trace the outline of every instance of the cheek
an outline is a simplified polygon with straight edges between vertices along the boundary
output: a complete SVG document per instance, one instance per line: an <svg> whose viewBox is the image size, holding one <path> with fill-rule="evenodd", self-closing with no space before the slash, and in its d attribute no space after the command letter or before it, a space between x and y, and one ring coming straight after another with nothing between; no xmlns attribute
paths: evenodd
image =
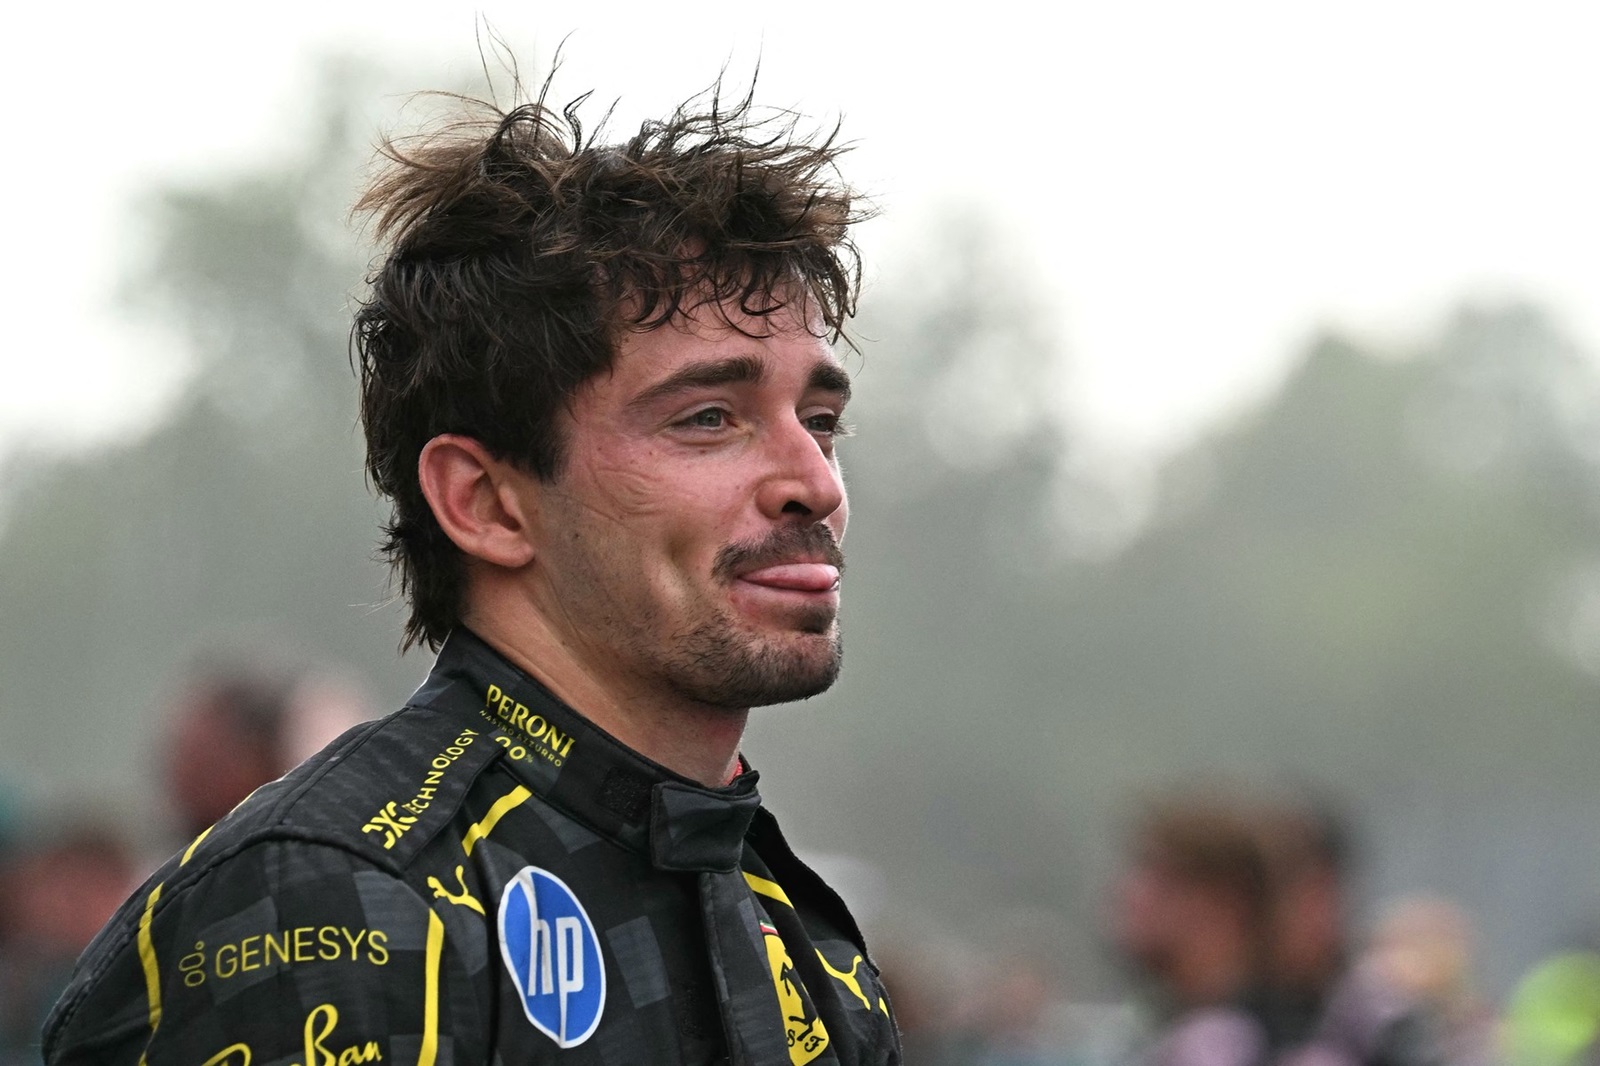
<svg viewBox="0 0 1600 1066"><path fill-rule="evenodd" d="M592 502L589 507L600 516L618 522L632 522L642 519L653 519L671 513L676 503L654 466L635 462L614 461L598 463L590 470L591 491L585 494Z"/></svg>
<svg viewBox="0 0 1600 1066"><path fill-rule="evenodd" d="M698 574L709 569L716 552L733 538L736 510L730 503L742 489L730 478L684 476L695 471L672 470L669 478L660 466L637 462L596 463L588 472L588 483L581 494L584 508L607 529L613 539L607 550L614 558L630 557L647 571L646 582L676 585L685 579L674 575L681 570Z"/></svg>
<svg viewBox="0 0 1600 1066"><path fill-rule="evenodd" d="M610 516L620 521L632 521L640 519L657 519L671 512L673 503L662 491L661 486L652 478L634 471L623 469L617 471L601 489L600 504Z"/></svg>
<svg viewBox="0 0 1600 1066"><path fill-rule="evenodd" d="M649 454L641 456L600 457L589 470L590 487L587 493L604 513L619 520L639 517L661 519L674 526L707 528L736 518L742 506L754 500L755 489L746 472L735 466Z"/></svg>

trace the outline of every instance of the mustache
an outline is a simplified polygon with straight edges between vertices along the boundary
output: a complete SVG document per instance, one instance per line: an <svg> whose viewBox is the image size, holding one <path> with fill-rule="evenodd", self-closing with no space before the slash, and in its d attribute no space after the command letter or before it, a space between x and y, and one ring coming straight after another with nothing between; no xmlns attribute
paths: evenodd
<svg viewBox="0 0 1600 1066"><path fill-rule="evenodd" d="M798 556L816 557L844 572L845 565L842 551L831 529L824 524L782 527L757 541L727 545L720 549L713 563L712 575L724 581L731 581L741 572L786 562Z"/></svg>

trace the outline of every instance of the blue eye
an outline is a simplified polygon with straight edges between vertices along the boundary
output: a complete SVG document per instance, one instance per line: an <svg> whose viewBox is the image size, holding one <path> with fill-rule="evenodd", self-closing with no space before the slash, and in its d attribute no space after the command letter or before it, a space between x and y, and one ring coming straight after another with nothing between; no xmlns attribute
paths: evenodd
<svg viewBox="0 0 1600 1066"><path fill-rule="evenodd" d="M727 417L727 412L720 408L708 408L696 412L684 420L684 424L695 427L712 429L721 428L726 425Z"/></svg>
<svg viewBox="0 0 1600 1066"><path fill-rule="evenodd" d="M830 412L808 416L803 421L807 429L811 432L832 437L842 437L850 435L850 428L840 415Z"/></svg>

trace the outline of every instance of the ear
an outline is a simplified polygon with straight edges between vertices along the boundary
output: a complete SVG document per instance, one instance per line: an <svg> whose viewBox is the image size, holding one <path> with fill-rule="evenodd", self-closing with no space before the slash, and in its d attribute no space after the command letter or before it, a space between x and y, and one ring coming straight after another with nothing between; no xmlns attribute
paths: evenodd
<svg viewBox="0 0 1600 1066"><path fill-rule="evenodd" d="M446 535L467 555L501 567L516 568L527 565L535 556L527 510L530 494L518 490L531 475L492 455L479 440L462 435L445 434L430 439L421 452L418 471L421 489L435 517Z"/></svg>

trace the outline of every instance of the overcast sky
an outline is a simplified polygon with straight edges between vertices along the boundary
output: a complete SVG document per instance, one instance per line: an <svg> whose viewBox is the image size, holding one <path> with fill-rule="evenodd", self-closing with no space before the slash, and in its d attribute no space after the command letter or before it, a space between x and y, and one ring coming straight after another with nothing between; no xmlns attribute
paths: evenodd
<svg viewBox="0 0 1600 1066"><path fill-rule="evenodd" d="M166 339L119 317L113 293L140 190L259 163L305 134L297 107L319 57L344 52L415 72L418 89L464 84L478 67L474 12L481 11L525 60L539 61L570 30L562 85L622 98L621 121L661 112L709 82L728 59L737 73L761 58L761 99L823 118L843 114L846 133L863 144L849 170L886 210L867 245L870 269L891 269L960 197L983 203L1006 223L1020 261L1040 264L1042 285L1078 370L1069 397L1106 439L1136 449L1166 449L1270 387L1304 339L1329 324L1393 343L1429 330L1461 299L1529 298L1546 305L1585 347L1600 351L1600 167L1595 111L1600 95L1600 20L1593 4L1520 2L1061 3L1047 17L1004 2L898 18L870 3L730 4L324 3L317 4L56 6L5 16L3 79L7 110L3 382L0 386L0 449L24 442L66 446L125 433L150 417L181 380L183 360ZM374 101L374 124L392 113L394 101Z"/></svg>

